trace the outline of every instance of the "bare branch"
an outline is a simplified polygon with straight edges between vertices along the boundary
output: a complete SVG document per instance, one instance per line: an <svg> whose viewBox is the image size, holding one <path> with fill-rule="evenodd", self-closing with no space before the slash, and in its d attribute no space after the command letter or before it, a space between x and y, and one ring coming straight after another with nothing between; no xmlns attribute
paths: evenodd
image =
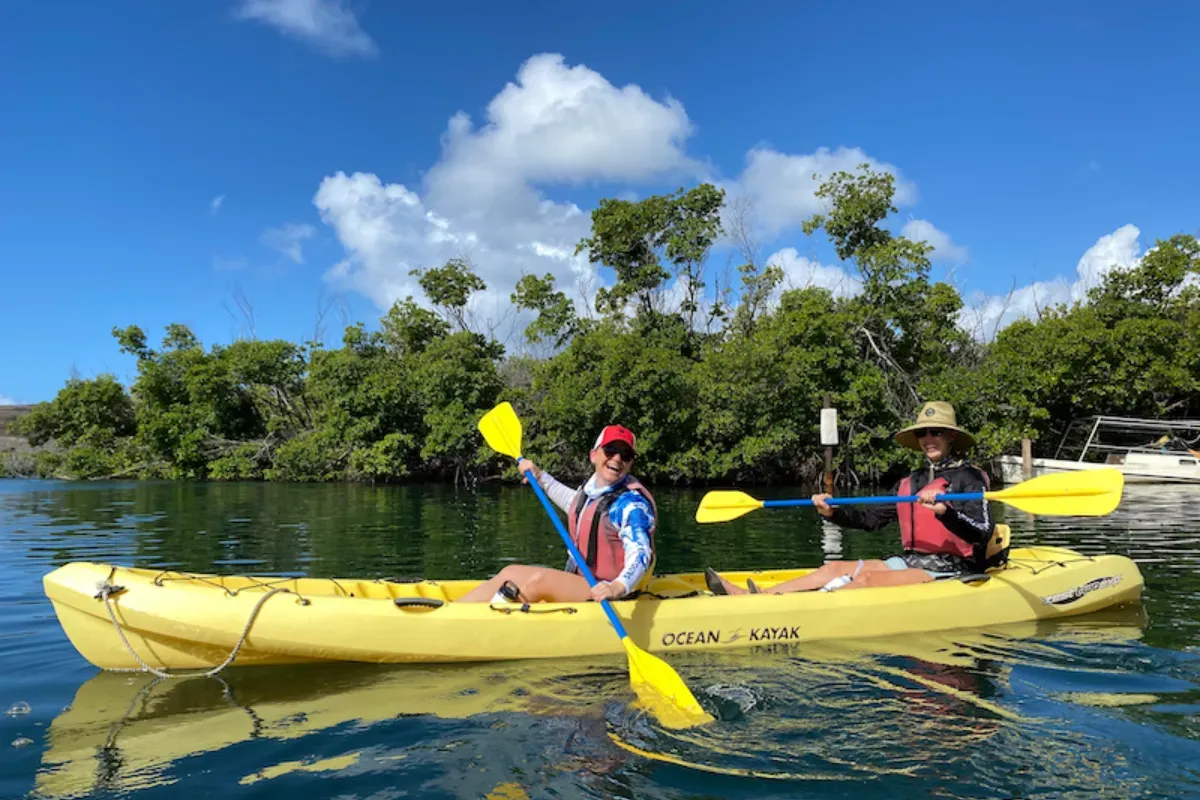
<svg viewBox="0 0 1200 800"><path fill-rule="evenodd" d="M884 364L893 370L910 393L915 404L920 403L919 395L910 378L895 360L881 349L868 329L863 325L857 329L864 334L872 349Z"/></svg>
<svg viewBox="0 0 1200 800"><path fill-rule="evenodd" d="M746 195L739 195L730 201L724 224L727 237L746 264L750 265L756 273L760 269L761 246L753 229L754 201Z"/></svg>
<svg viewBox="0 0 1200 800"><path fill-rule="evenodd" d="M222 306L233 320L237 327L234 338L242 338L244 332L248 334L248 339L256 340L253 306L251 302L236 282L231 292L231 296L238 310L238 315L230 308L226 301L222 301Z"/></svg>
<svg viewBox="0 0 1200 800"><path fill-rule="evenodd" d="M1016 290L1016 282L1014 277L1012 286L1009 291L997 317L991 336L987 341L994 341L997 336L1000 329L1002 321L1010 306Z"/></svg>
<svg viewBox="0 0 1200 800"><path fill-rule="evenodd" d="M328 312L337 300L335 295L328 293L325 286L321 286L318 291L317 298L315 319L313 332L311 342L323 342L325 334L325 318Z"/></svg>

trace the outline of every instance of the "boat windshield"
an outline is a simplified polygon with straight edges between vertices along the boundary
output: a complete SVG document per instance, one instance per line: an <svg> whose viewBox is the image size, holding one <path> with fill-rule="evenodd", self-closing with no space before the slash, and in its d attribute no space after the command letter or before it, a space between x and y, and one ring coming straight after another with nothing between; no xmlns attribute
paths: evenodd
<svg viewBox="0 0 1200 800"><path fill-rule="evenodd" d="M1158 420L1104 416L1094 416L1074 420L1067 426L1053 458L1091 462L1113 462L1113 457L1134 452L1155 453L1181 453L1200 449L1200 420Z"/></svg>

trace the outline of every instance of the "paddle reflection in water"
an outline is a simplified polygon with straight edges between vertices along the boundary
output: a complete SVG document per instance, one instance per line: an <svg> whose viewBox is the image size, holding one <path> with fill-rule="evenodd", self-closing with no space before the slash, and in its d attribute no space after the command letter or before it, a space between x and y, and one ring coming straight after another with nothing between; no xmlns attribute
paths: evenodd
<svg viewBox="0 0 1200 800"><path fill-rule="evenodd" d="M1165 730L1195 699L1196 664L1183 653L1155 650L1139 642L1145 614L1137 607L1076 620L911 637L798 645L781 643L736 654L701 652L679 657L699 700L719 721L703 728L673 732L613 698L627 679L621 659L392 668L350 665L229 670L223 678L157 681L150 677L100 673L81 686L71 706L53 721L37 784L39 796L61 798L107 790L155 795L185 776L190 791L228 791L239 777L242 793L263 782L282 792L294 780L328 782L321 794L366 797L385 787L403 786L422 796L664 796L693 791L701 773L708 794L762 798L778 785L777 796L842 796L851 783L892 796L1010 796L1048 791L1057 796L1120 797L1192 780L1187 763L1200 763L1196 742Z"/></svg>

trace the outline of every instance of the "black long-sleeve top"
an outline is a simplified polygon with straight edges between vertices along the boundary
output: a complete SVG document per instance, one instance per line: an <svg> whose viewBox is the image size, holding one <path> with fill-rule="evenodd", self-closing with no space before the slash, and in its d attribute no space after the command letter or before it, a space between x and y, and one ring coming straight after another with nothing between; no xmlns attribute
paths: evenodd
<svg viewBox="0 0 1200 800"><path fill-rule="evenodd" d="M938 519L952 533L975 547L978 559L992 534L994 523L986 500L947 502L947 511ZM980 492L989 490L986 480L981 470L965 461L958 459L947 459L937 464L912 472L910 484L911 494L916 494L936 478L945 478L949 485L943 493ZM898 520L899 510L895 504L874 506L834 506L831 521L841 526L869 531L876 530ZM900 482L896 483L891 492L898 495ZM910 542L903 542L905 551L910 550Z"/></svg>

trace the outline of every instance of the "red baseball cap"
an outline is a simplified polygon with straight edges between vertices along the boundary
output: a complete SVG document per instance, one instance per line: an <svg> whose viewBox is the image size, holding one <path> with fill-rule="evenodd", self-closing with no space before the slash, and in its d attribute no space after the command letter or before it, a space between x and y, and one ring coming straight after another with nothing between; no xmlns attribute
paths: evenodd
<svg viewBox="0 0 1200 800"><path fill-rule="evenodd" d="M631 431L620 425L610 425L603 428L594 445L593 449L599 448L607 444L618 441L628 444L633 451L636 452L635 436Z"/></svg>

